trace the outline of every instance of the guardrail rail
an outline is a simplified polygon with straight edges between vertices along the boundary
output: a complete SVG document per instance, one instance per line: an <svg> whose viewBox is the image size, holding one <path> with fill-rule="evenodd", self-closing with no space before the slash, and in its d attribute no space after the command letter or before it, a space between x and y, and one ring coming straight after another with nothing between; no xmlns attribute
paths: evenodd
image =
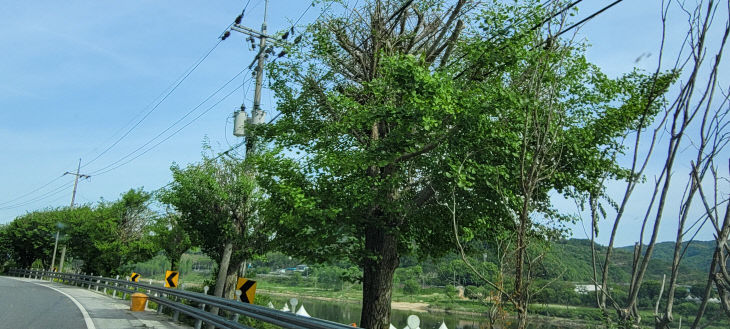
<svg viewBox="0 0 730 329"><path fill-rule="evenodd" d="M302 316L265 307L222 298L200 293L162 287L112 278L82 274L64 273L33 269L14 269L9 269L8 274L15 276L60 282L97 290L102 289L105 294L111 289L113 298L120 292L122 299L126 299L126 295L141 291L146 291L148 295L148 300L154 302L158 305L157 312L161 314L164 307L170 308L173 312L173 320L177 322L180 312L196 320L195 328L200 328L203 323L211 324L218 328L253 329L238 322L239 316L244 316L284 328L299 329L353 329L349 326L326 320ZM232 315L232 319L222 315L216 315L205 310L205 306L218 308L227 311ZM183 302L187 301L190 305Z"/></svg>

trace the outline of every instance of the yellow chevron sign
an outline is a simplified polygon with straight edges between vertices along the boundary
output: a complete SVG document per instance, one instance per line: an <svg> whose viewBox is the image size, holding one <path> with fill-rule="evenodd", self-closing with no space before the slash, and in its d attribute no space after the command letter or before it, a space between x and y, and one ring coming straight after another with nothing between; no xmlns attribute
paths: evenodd
<svg viewBox="0 0 730 329"><path fill-rule="evenodd" d="M179 276L179 272L177 271L166 271L165 280L165 285L163 286L170 288L176 288L178 285Z"/></svg>
<svg viewBox="0 0 730 329"><path fill-rule="evenodd" d="M255 296L256 288L256 281L250 280L245 278L239 277L236 285L237 289L241 291L241 295L240 298L242 302L246 303L253 304Z"/></svg>
<svg viewBox="0 0 730 329"><path fill-rule="evenodd" d="M139 282L140 277L141 277L139 273L133 272L132 273L130 276L130 281L135 282Z"/></svg>

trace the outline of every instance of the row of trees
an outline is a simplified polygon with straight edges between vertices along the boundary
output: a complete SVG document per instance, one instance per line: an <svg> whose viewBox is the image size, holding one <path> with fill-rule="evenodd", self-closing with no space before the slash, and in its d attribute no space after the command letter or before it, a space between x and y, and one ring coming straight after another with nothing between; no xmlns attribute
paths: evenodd
<svg viewBox="0 0 730 329"><path fill-rule="evenodd" d="M26 268L35 265L46 269L50 268L56 233L59 232L59 246L65 247L66 267L73 266L74 270L103 275L123 274L131 264L148 259L156 253L157 247L151 234L153 223L156 217L148 207L153 195L140 189L132 189L122 195L119 200L112 202L105 202L73 208L63 208L34 211L18 217L0 229L0 250L4 258L3 263L10 262L15 266ZM55 264L56 268L62 261L57 254Z"/></svg>

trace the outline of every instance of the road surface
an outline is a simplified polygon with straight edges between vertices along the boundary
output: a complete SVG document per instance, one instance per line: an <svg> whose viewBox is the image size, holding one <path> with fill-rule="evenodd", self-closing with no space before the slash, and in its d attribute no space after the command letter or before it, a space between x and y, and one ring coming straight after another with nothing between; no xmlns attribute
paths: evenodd
<svg viewBox="0 0 730 329"><path fill-rule="evenodd" d="M0 277L0 328L26 328L30 329L61 328L78 329L87 327L86 323L81 311L69 297L49 287L3 277Z"/></svg>

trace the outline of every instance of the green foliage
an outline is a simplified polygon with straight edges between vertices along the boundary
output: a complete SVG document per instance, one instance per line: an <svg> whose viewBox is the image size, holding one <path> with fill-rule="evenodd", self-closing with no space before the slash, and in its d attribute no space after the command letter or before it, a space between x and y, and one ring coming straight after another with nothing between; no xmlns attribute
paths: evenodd
<svg viewBox="0 0 730 329"><path fill-rule="evenodd" d="M418 294L421 290L421 286L419 282L415 279L408 279L403 282L403 292L406 294Z"/></svg>
<svg viewBox="0 0 730 329"><path fill-rule="evenodd" d="M47 269L50 265L57 227L64 219L60 210L48 210L46 211L36 211L18 217L4 227L2 240L6 251L10 253L10 258L19 268L29 268L36 260L40 260L43 268Z"/></svg>
<svg viewBox="0 0 730 329"><path fill-rule="evenodd" d="M343 275L343 269L333 266L324 266L315 268L313 275L317 278L318 284L323 287L329 287L337 291L342 290L344 284Z"/></svg>
<svg viewBox="0 0 730 329"><path fill-rule="evenodd" d="M154 215L147 206L152 195L142 190L133 189L121 195L120 200L113 202L101 202L95 206L88 205L72 209L65 208L37 211L18 217L5 227L0 235L0 245L8 246L6 250L16 266L27 267L35 263L40 267L46 268L50 266L55 239L55 232L59 232L59 248L64 245L68 246L65 268L72 263L81 263L83 272L106 275L123 273L133 263L151 258L155 251L148 234L148 225ZM60 260L60 253L56 258L57 265Z"/></svg>
<svg viewBox="0 0 730 329"><path fill-rule="evenodd" d="M4 273L7 266L11 259L12 253L12 246L10 243L8 236L8 226L5 224L0 224L0 273Z"/></svg>
<svg viewBox="0 0 730 329"><path fill-rule="evenodd" d="M682 243L682 248L686 250L679 266L679 282L704 282L708 279L706 275L709 271L715 249L715 241L696 241L688 242L686 241ZM660 242L655 244L650 263L656 264L646 272L655 279L660 279L662 274L667 274L666 270L671 264L673 256L675 244L674 242ZM627 246L616 249L623 251L627 254L633 253L633 246ZM658 272L651 269L660 269ZM646 245L642 250L646 251Z"/></svg>
<svg viewBox="0 0 730 329"><path fill-rule="evenodd" d="M183 227L179 223L179 215L169 214L165 216L158 217L155 222L151 227L152 236L150 237L157 250L161 250L171 263L170 270L178 270L180 260L182 256L192 245L190 237Z"/></svg>
<svg viewBox="0 0 730 329"><path fill-rule="evenodd" d="M127 274L132 264L149 259L155 254L155 248L149 237L149 226L155 214L149 210L148 205L151 199L151 194L142 190L132 189L121 195L121 199L115 202L100 202L96 207L86 206L63 211L62 215L68 224L66 231L68 238L67 244L69 249L69 256L82 260L84 272L110 276L116 274Z"/></svg>
<svg viewBox="0 0 730 329"><path fill-rule="evenodd" d="M201 162L182 168L176 165L171 166L173 181L169 186L159 192L159 200L173 207L180 216L177 222L181 230L188 233L191 241L210 257L219 261L226 243L233 243L233 251L229 271L237 269L239 264L246 260L250 260L272 248L267 224L259 214L258 208L261 199L250 162L223 158L204 158Z"/></svg>

